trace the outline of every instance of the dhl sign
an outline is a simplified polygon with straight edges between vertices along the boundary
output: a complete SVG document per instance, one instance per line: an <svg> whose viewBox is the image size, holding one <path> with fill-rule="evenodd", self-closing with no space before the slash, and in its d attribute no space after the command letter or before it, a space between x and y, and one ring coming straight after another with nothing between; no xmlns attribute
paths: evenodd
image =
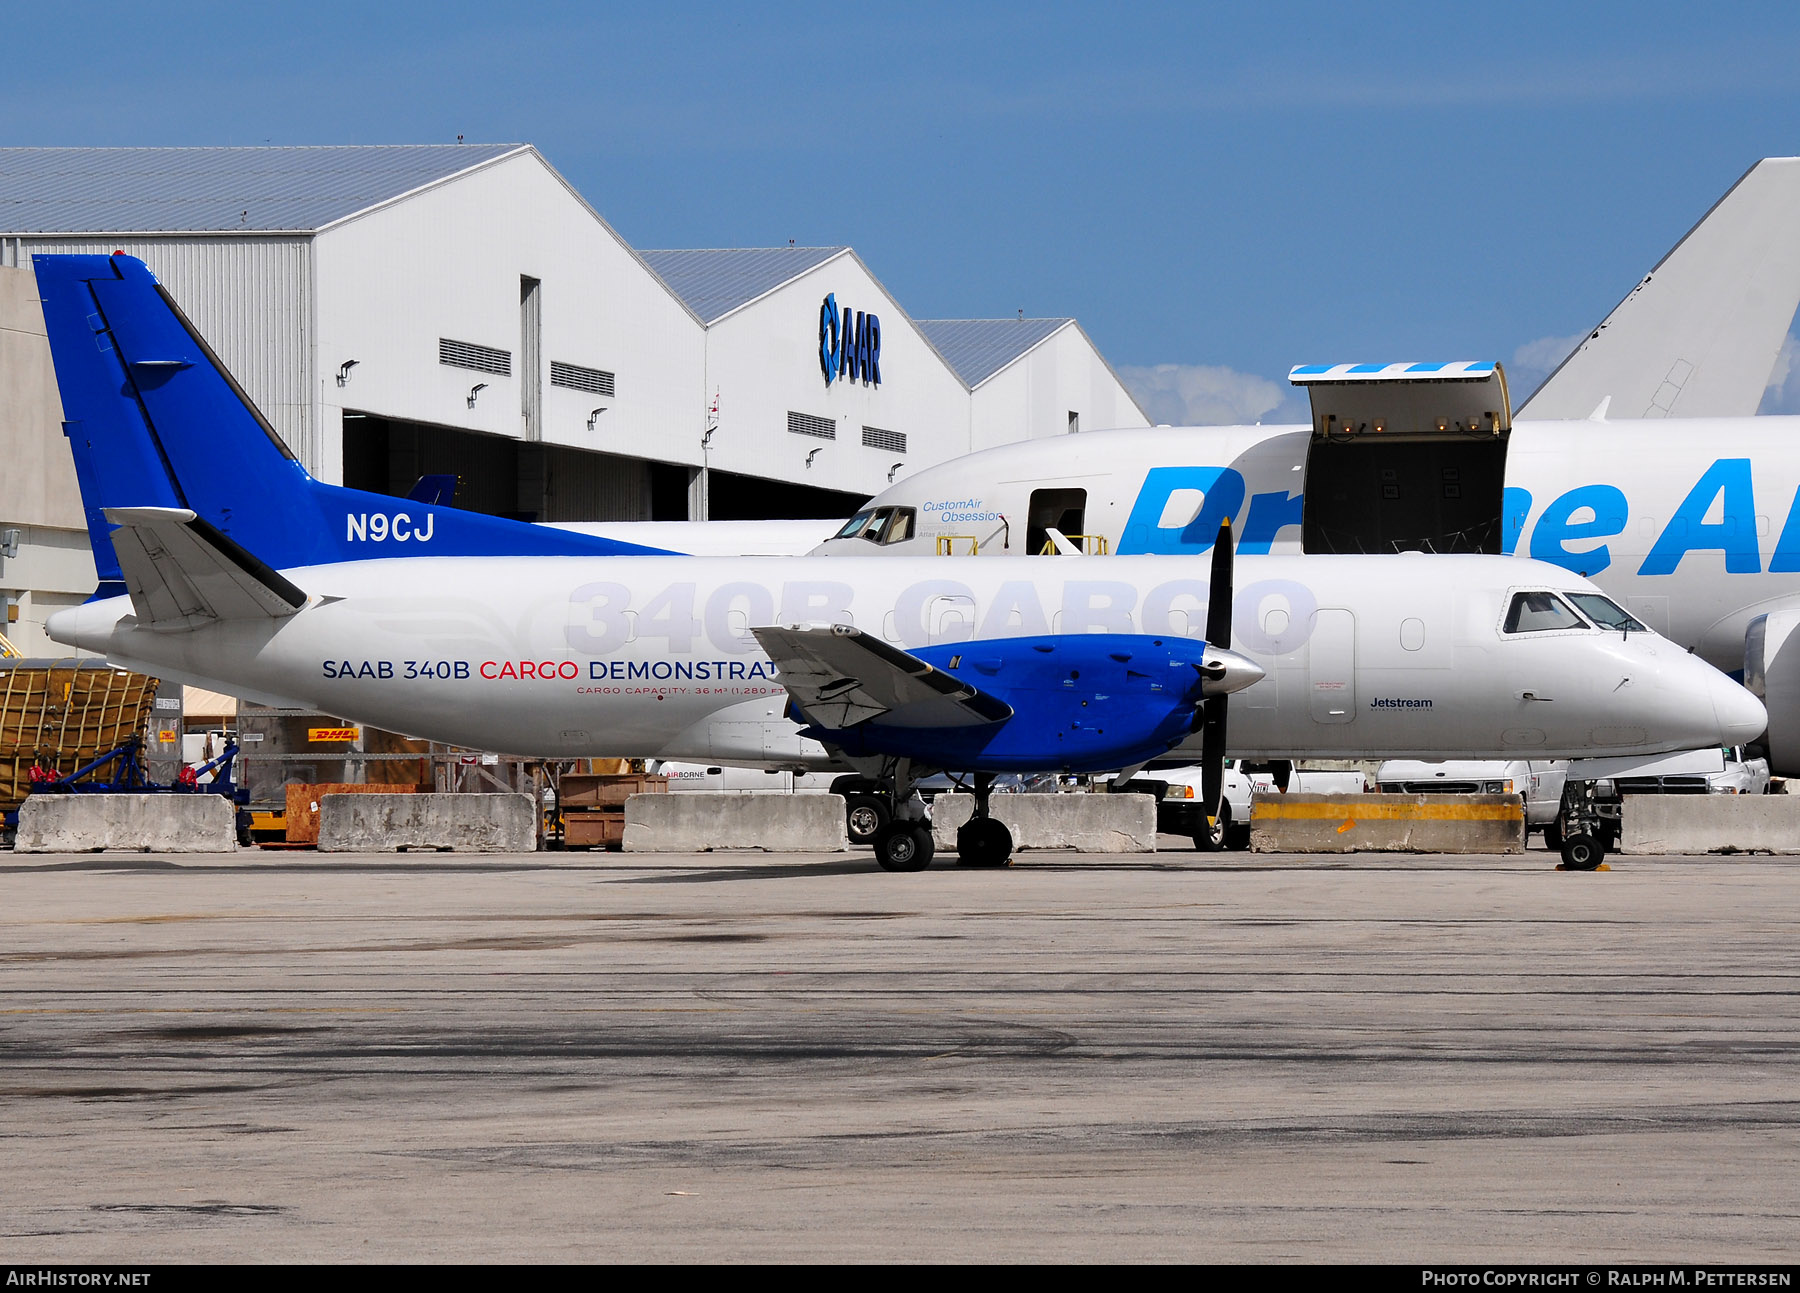
<svg viewBox="0 0 1800 1293"><path fill-rule="evenodd" d="M310 742L334 742L353 741L359 738L360 733L358 727L351 726L347 727L311 728L307 731Z"/></svg>

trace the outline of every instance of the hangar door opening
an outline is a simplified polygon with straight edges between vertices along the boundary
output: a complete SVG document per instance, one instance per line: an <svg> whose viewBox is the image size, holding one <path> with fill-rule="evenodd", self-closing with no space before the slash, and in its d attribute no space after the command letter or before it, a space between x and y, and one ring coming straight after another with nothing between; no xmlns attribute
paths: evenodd
<svg viewBox="0 0 1800 1293"><path fill-rule="evenodd" d="M688 469L681 466L471 432L350 411L343 415L343 484L396 497L419 497L414 491L441 483L452 487L453 494L432 496L464 509L532 521L686 520Z"/></svg>
<svg viewBox="0 0 1800 1293"><path fill-rule="evenodd" d="M841 520L853 516L867 499L866 495L714 470L710 474L710 520L808 519Z"/></svg>
<svg viewBox="0 0 1800 1293"><path fill-rule="evenodd" d="M1502 370L1497 364L1342 365L1313 372L1297 368L1290 380L1309 387L1314 420L1307 455L1302 525L1302 550L1309 553L1500 553L1502 540L1502 503L1511 414Z"/></svg>

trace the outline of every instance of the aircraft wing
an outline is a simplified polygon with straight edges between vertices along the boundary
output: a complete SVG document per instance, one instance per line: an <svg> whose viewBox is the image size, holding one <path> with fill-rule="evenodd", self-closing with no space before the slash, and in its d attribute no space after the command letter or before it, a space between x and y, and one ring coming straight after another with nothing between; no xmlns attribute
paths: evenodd
<svg viewBox="0 0 1800 1293"><path fill-rule="evenodd" d="M119 528L110 535L135 612L142 622L173 627L207 619L280 618L294 614L308 600L305 593L192 511L174 508L105 508L105 518Z"/></svg>
<svg viewBox="0 0 1800 1293"><path fill-rule="evenodd" d="M911 727L969 727L1003 721L1013 715L1011 706L908 653L846 625L753 628L753 634L774 663L789 695L811 721L825 728L844 729L879 718L891 725Z"/></svg>

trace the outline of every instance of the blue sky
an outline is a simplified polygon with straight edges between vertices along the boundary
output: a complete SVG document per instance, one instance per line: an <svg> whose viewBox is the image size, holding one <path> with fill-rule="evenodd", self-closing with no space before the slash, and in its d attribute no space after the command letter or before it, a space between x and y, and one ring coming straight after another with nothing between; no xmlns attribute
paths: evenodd
<svg viewBox="0 0 1800 1293"><path fill-rule="evenodd" d="M1159 415L1281 416L1290 364L1351 359L1502 357L1521 375L1601 318L1757 157L1800 153L1800 6L1781 4L1260 5L847 5L339 4L297 7L212 4L43 6L11 13L0 111L8 144L191 144L530 141L633 243L641 247L851 243L914 316L1075 315ZM1767 406L1800 407L1800 363L1792 383Z"/></svg>

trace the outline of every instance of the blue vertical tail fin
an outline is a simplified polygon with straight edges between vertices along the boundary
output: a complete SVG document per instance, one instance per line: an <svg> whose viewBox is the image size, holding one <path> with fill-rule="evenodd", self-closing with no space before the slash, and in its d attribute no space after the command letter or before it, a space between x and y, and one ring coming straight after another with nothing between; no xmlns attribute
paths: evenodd
<svg viewBox="0 0 1800 1293"><path fill-rule="evenodd" d="M659 550L457 509L438 501L448 490L417 491L411 500L326 484L311 477L143 262L122 255L37 255L34 261L65 418L103 592L122 579L105 508L172 507L191 510L273 567L286 568L376 557L651 554Z"/></svg>

